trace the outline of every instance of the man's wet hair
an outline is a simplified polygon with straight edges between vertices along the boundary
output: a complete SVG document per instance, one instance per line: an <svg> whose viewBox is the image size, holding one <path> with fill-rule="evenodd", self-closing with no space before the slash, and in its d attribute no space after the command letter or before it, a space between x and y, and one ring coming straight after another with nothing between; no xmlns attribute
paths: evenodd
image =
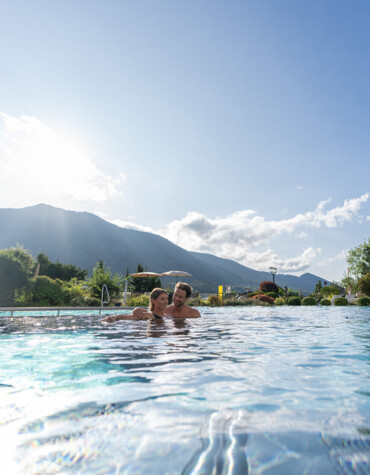
<svg viewBox="0 0 370 475"><path fill-rule="evenodd" d="M186 296L187 298L191 296L192 292L192 288L189 284L182 282L178 282L175 287L175 291L178 289L182 290L186 292Z"/></svg>

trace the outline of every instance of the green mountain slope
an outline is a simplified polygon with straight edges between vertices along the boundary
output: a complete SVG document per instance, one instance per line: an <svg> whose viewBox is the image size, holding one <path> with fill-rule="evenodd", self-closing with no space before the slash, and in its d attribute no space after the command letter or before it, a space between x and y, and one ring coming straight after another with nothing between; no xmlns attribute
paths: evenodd
<svg viewBox="0 0 370 475"><path fill-rule="evenodd" d="M69 211L42 204L20 209L0 209L0 249L12 247L18 243L30 250L35 257L38 253L43 252L53 261L59 261L66 264L74 264L90 272L97 261L101 259L115 272L125 274L127 267L131 273L135 271L138 263L144 264L150 271L162 273L169 270L180 269L192 274L192 278L186 278L187 282L194 283L197 290L215 292L220 284L252 288L258 286L262 280L271 280L271 275L267 272L261 272L248 268L228 259L224 259L208 254L187 251L164 238L155 234L122 228L108 222L90 213ZM311 292L320 278L311 274L305 274L300 277L288 275L277 275L276 280L279 285L284 285L307 292ZM163 282L166 284L175 279L163 278Z"/></svg>

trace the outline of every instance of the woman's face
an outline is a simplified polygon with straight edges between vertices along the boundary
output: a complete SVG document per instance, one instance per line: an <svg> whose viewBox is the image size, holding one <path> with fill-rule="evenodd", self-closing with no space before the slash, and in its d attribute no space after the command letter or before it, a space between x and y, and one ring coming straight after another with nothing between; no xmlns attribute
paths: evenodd
<svg viewBox="0 0 370 475"><path fill-rule="evenodd" d="M159 295L153 302L155 306L160 308L163 309L168 305L168 295L167 293L163 293Z"/></svg>

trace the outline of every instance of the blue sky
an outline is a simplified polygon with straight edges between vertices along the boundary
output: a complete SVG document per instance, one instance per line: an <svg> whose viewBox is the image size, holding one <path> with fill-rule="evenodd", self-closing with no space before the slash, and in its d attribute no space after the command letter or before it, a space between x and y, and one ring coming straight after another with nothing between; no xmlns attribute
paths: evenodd
<svg viewBox="0 0 370 475"><path fill-rule="evenodd" d="M366 1L221 1L216 0L188 1L164 0L111 1L6 1L0 5L0 207L24 207L42 202L67 209L92 212L112 222L158 233L187 249L212 253L263 271L275 264L279 272L301 274L309 271L330 280L339 280L346 269L345 253L369 237L370 219L369 199L370 49L370 3Z"/></svg>

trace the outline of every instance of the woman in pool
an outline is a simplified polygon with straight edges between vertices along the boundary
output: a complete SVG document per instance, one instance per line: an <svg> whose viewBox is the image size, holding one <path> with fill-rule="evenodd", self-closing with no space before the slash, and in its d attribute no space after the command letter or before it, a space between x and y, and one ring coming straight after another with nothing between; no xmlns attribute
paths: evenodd
<svg viewBox="0 0 370 475"><path fill-rule="evenodd" d="M151 291L149 302L149 308L148 312L145 312L142 317L137 317L132 314L128 314L112 315L104 318L101 322L114 322L120 320L152 320L161 319L166 316L171 316L164 313L165 310L168 305L168 293L164 289L156 288Z"/></svg>

